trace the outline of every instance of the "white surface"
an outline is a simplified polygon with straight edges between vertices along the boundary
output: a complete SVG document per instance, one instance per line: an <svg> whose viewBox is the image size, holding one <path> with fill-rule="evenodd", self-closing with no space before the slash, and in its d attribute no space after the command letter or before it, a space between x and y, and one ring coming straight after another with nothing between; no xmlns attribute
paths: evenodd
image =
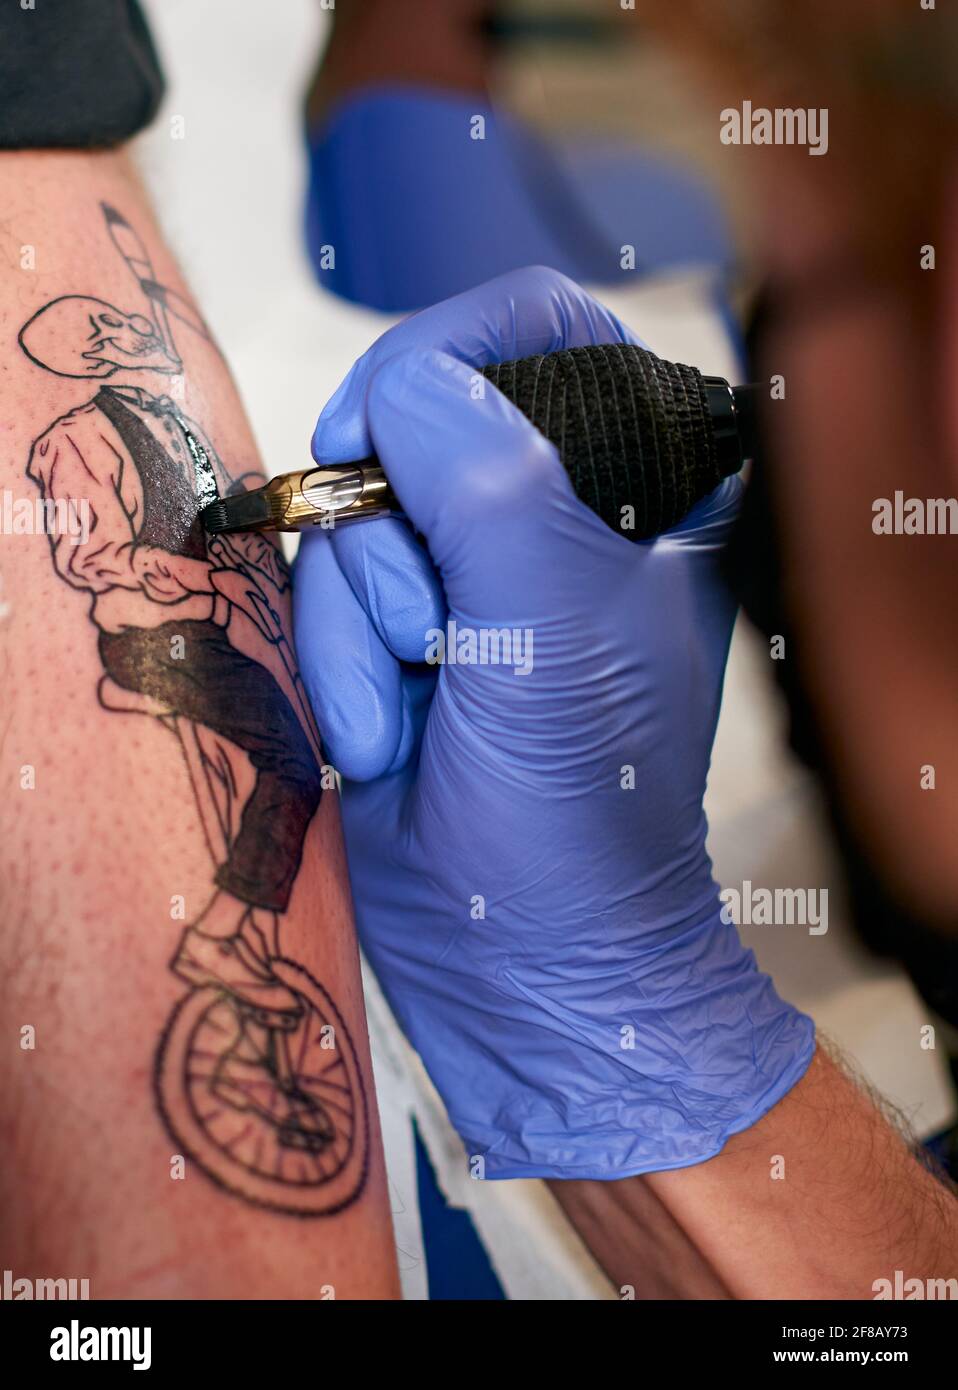
<svg viewBox="0 0 958 1390"><path fill-rule="evenodd" d="M315 0L290 0L265 8L256 0L145 0L167 67L171 87L160 120L138 143L138 157L162 223L233 368L269 472L276 473L304 465L315 416L352 362L389 323L379 315L358 310L320 292L311 280L299 235L305 168L299 125L300 99L325 20ZM751 929L746 937L784 995L806 1009L859 1063L878 1088L904 1105L921 1133L933 1132L950 1118L951 1099L940 1054L920 1051L917 1028L929 1018L901 971L866 960L843 923L836 876L822 842L813 798L805 781L782 751L779 714L770 685L769 658L742 627L736 632L708 799L712 850L720 880L729 885L830 887L829 933L817 938L797 927ZM614 1296L607 1283L559 1215L548 1190L540 1183L476 1183L466 1176L462 1150L417 1063L396 1030L374 985L367 994L400 1263L407 1298L427 1296L409 1115L416 1113L448 1197L471 1210L510 1297L580 1299ZM708 307L706 280L685 276L605 298L662 355L693 362L707 372L734 376L733 358L721 325ZM170 138L172 116L184 117L185 139Z"/></svg>

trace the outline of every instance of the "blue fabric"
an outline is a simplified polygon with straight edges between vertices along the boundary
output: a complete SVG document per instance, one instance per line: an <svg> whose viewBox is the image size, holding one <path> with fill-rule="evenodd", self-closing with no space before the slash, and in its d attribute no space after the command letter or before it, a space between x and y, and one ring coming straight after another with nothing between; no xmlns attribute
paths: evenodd
<svg viewBox="0 0 958 1390"><path fill-rule="evenodd" d="M618 255L623 245L635 246L638 270L661 270L691 265L727 270L733 265L734 249L717 195L695 174L657 154L646 153L626 143L591 138L564 142L555 146L554 155L568 184L582 205L588 208L599 232Z"/></svg>
<svg viewBox="0 0 958 1390"><path fill-rule="evenodd" d="M361 91L338 106L320 130L310 133L306 242L318 279L333 293L384 312L406 312L433 303L495 276L531 264L546 264L578 280L613 285L648 270L688 263L726 265L731 253L716 202L697 180L661 161L615 146L580 145L556 151L523 126L477 99L399 86ZM636 267L622 269L622 246L635 247ZM484 139L471 138L477 116L484 122Z"/></svg>
<svg viewBox="0 0 958 1390"><path fill-rule="evenodd" d="M924 1147L945 1169L952 1181L958 1181L958 1125L952 1127L924 1141Z"/></svg>
<svg viewBox="0 0 958 1390"><path fill-rule="evenodd" d="M418 1201L427 1268L429 1300L504 1300L506 1296L468 1212L450 1206L440 1189L417 1127L415 1127Z"/></svg>

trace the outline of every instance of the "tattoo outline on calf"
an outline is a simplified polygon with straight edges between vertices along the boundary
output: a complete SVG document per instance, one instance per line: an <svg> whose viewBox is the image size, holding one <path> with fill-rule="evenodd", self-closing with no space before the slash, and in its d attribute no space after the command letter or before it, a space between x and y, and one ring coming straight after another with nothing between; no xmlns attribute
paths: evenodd
<svg viewBox="0 0 958 1390"><path fill-rule="evenodd" d="M210 332L188 300L159 282L143 241L119 211L101 203L106 232L145 300L145 312L127 312L93 295L63 295L42 306L19 331L19 347L34 364L60 377L97 382L96 394L55 421L34 441L27 470L46 501L70 492L87 498L93 521L87 541L78 545L51 534L52 563L64 582L89 593L104 673L96 691L102 709L156 718L179 741L215 872L213 898L185 932L169 968L191 988L173 1010L157 1047L154 1070L155 1103L173 1140L216 1185L256 1205L298 1216L332 1215L358 1200L368 1175L370 1132L368 1105L359 1060L349 1031L327 989L280 950L280 931L322 789L320 740L296 664L289 626L289 572L272 539L256 534L206 538L197 514L221 493L245 489L246 477L231 478L203 431L170 396L153 394L140 381L184 374L171 329L174 320L212 348Z"/></svg>

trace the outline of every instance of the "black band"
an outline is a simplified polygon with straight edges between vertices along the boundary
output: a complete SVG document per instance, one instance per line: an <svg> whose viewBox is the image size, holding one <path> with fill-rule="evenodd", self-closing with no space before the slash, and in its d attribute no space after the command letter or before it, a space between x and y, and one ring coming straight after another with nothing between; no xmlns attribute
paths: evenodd
<svg viewBox="0 0 958 1390"><path fill-rule="evenodd" d="M646 539L677 524L697 502L715 488L726 472L717 454L705 378L694 368L664 360L637 346L616 344L575 349L488 366L483 373L556 446L578 496L612 527L631 540Z"/></svg>
<svg viewBox="0 0 958 1390"><path fill-rule="evenodd" d="M110 147L130 138L152 120L163 93L163 75L145 20L135 0L38 0L34 8L22 8L18 0L6 0L0 7L0 148L17 149Z"/></svg>

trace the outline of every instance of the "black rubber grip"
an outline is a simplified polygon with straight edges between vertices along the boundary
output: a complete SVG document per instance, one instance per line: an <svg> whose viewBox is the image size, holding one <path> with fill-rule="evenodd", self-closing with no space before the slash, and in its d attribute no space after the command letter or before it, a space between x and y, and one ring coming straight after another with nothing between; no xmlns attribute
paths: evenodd
<svg viewBox="0 0 958 1390"><path fill-rule="evenodd" d="M669 362L637 346L613 344L559 351L485 367L483 374L555 445L578 496L611 527L632 541L648 538L676 525L696 503L714 489L729 470L720 468L705 377L694 367Z"/></svg>

